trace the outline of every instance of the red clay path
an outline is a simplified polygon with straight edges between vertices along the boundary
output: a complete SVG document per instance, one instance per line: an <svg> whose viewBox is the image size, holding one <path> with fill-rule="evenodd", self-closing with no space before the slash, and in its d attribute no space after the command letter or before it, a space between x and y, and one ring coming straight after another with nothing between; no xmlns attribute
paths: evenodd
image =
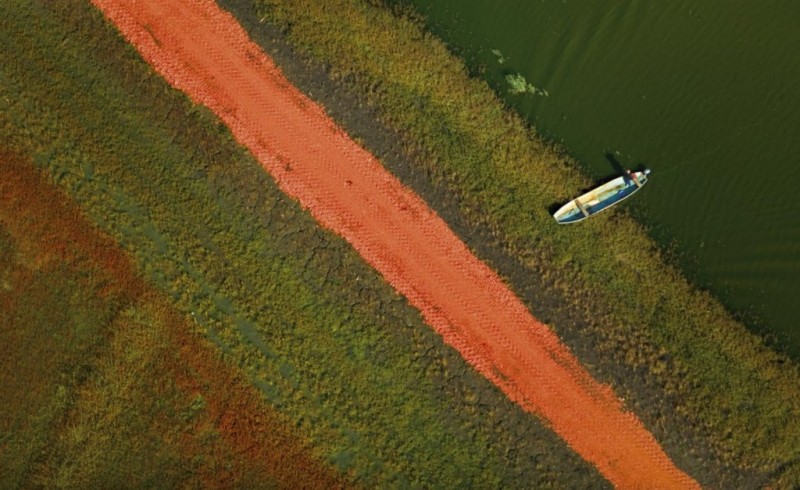
<svg viewBox="0 0 800 490"><path fill-rule="evenodd" d="M230 128L237 140L251 151L287 194L299 200L321 224L342 236L401 293L422 312L427 322L461 353L466 360L525 409L543 418L570 446L619 488L696 488L697 483L676 467L634 414L627 412L609 387L594 381L549 328L535 319L493 271L474 256L439 217L330 120L322 109L291 85L258 46L251 42L235 19L208 0L92 0L152 66L174 86L214 111Z"/></svg>

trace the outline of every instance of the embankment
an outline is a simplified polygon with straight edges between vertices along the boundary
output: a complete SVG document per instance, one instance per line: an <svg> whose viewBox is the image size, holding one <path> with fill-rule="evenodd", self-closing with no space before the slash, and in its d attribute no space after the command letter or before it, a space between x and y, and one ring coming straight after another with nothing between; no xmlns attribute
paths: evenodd
<svg viewBox="0 0 800 490"><path fill-rule="evenodd" d="M84 216L124 249L140 275L214 346L199 357L221 355L256 387L258 400L287 420L293 433L309 445L314 460L331 464L351 481L370 487L458 487L511 488L523 481L537 488L604 487L604 479L552 432L476 372L341 238L322 227L281 189L210 111L168 86L90 3L18 0L0 4L0 74L0 128L6 145L37 167L77 205ZM192 443L182 427L205 417L201 401L178 394L178 410L163 401L152 388L168 386L171 375L156 379L130 366L142 362L159 370L157 359L169 357L170 372L183 377L189 361L176 358L164 334L119 338L114 348L133 354L128 358L113 355L105 380L127 371L141 401L98 430L74 432L76 448L94 448L82 461L93 463L98 485L114 477L106 471L120 453L145 463L147 471L173 471L168 481L192 486L194 462L212 467L224 458L173 459L174 447L154 437L132 449L94 451L130 428L147 426L147 417L135 417L137 406L166 409L161 433ZM255 424L225 415L226 426L241 433L254 432ZM90 295L71 287L72 295L57 295L78 305ZM155 324L154 316L135 316L137 332L145 332L138 323ZM258 448L270 448L262 442L245 445L258 458ZM151 463L141 452L177 463ZM14 467L14 452L1 454L0 460ZM86 324L85 317L75 314L77 320L65 326ZM12 342L26 360L38 361ZM64 309L61 318L71 318L76 309ZM24 212L9 217L25 219Z"/></svg>
<svg viewBox="0 0 800 490"><path fill-rule="evenodd" d="M287 193L299 199L320 222L345 237L369 263L376 267L472 365L524 407L545 418L570 445L614 483L623 486L687 486L692 480L674 467L652 437L630 413L626 412L611 390L593 380L544 325L536 321L490 269L478 261L437 216L337 128L319 108L289 85L270 61L249 40L235 21L210 4L140 3L133 7L124 3L100 1L95 2L164 77L218 114L238 139L254 153Z"/></svg>
<svg viewBox="0 0 800 490"><path fill-rule="evenodd" d="M227 1L253 35L274 29L332 77L342 91L349 90L402 139L400 146L411 157L410 171L387 151L384 162L416 189L423 190L426 199L459 231L469 246L502 274L536 314L545 317L595 375L611 381L677 461L710 485L745 486L773 478L789 487L800 478L797 453L800 446L800 377L796 363L774 352L723 309L712 296L691 286L670 263L641 227L619 209L580 228L555 228L547 209L590 184L563 149L550 145L511 112L483 82L471 77L466 68L439 40L427 33L413 11L392 9L382 3L345 0L328 2L261 0L258 15L249 14L241 2ZM336 108L336 95L327 98L313 81L304 85L313 97L322 97L327 107ZM541 276L552 295L542 298L542 289L530 286ZM347 126L347 110L340 110L335 116ZM353 132L370 146L369 132Z"/></svg>

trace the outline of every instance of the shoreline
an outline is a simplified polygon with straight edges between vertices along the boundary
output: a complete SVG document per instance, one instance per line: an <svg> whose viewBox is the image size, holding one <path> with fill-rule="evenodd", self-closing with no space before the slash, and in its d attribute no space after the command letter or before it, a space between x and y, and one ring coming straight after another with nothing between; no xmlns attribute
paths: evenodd
<svg viewBox="0 0 800 490"><path fill-rule="evenodd" d="M362 100L343 82L332 78L324 65L300 53L288 41L279 27L260 21L250 6L250 0L222 0L218 3L236 18L253 41L272 57L288 80L309 97L321 105L332 119L375 156L406 186L414 190L448 225L461 240L482 260L492 267L524 302L530 311L536 311L539 319L550 326L564 343L573 351L596 379L612 383L616 392L625 399L640 399L640 404L633 409L674 461L704 484L716 481L730 481L742 478L747 482L758 478L754 475L744 475L722 467L702 467L713 460L712 451L701 438L696 436L686 440L674 437L677 431L663 430L663 420L674 421L674 426L682 426L690 422L673 411L668 414L670 401L659 387L652 384L642 373L606 359L594 349L597 339L585 336L583 332L588 328L594 315L603 316L603 311L577 311L569 306L575 299L567 298L554 287L557 281L540 270L510 253L488 226L474 226L460 210L457 199L440 186L435 185L414 163L414 158L403 149L401 134L382 123L376 110ZM679 447L693 447L695 455L682 454ZM640 410L649 405L651 410Z"/></svg>
<svg viewBox="0 0 800 490"><path fill-rule="evenodd" d="M696 481L676 467L633 413L628 412L610 388L593 380L548 327L536 320L493 272L475 257L424 202L397 181L375 159L340 130L317 108L290 86L270 60L256 49L232 16L212 5L179 6L177 2L160 8L154 4L128 8L112 0L94 1L149 63L175 87L212 110L273 177L284 192L296 199L324 226L344 238L401 294L420 311L428 324L471 365L527 411L540 417L571 447L616 486L632 488L651 485L666 488L697 487Z"/></svg>
<svg viewBox="0 0 800 490"><path fill-rule="evenodd" d="M249 378L264 402L277 409L322 462L334 467L354 484L370 486L451 486L504 488L525 480L538 487L606 487L606 481L536 417L531 417L473 369L426 324L418 313L340 237L319 226L310 214L279 190L276 183L209 110L167 85L90 3L69 6L46 3L28 5L9 18L9 37L19 41L2 53L14 61L2 65L11 84L1 120L11 148L43 169L95 225L114 238L135 260L138 272L171 300L172 306L214 345L227 364ZM103 465L89 471L102 477ZM104 437L99 430L91 440Z"/></svg>
<svg viewBox="0 0 800 490"><path fill-rule="evenodd" d="M435 210L478 256L492 266L541 319L552 326L563 341L571 348L597 379L611 381L620 395L634 403L633 409L653 432L671 456L704 484L721 483L747 485L764 483L765 473L721 463L710 441L715 438L712 431L701 428L674 407L680 405L679 395L668 386L653 378L639 361L631 364L609 359L595 348L599 343L609 341L599 331L610 316L602 305L594 304L585 296L571 296L563 287L564 277L557 277L543 265L549 257L526 255L497 235L490 226L482 226L463 214L462 203L432 176L415 163L410 151L391 142L401 134L381 124L380 131L372 121L383 117L373 104L356 95L351 81L339 73L334 81L329 74L336 71L329 63L311 59L307 54L301 56L287 41L287 32L258 18L247 1L236 0L219 2L238 18L253 40L273 57L290 80L304 92L324 106L328 114L382 161L404 184L412 188ZM681 368L670 364L670 357L658 353L658 346L649 345L643 336L635 340L660 361L659 368L662 372L672 370L680 377ZM577 309L569 306L584 301L588 303ZM539 294L541 290L549 291L547 295Z"/></svg>
<svg viewBox="0 0 800 490"><path fill-rule="evenodd" d="M229 366L247 376L264 402L275 408L320 459L355 484L438 487L437 482L466 486L511 487L523 480L535 486L594 486L608 483L537 417L530 416L465 361L344 239L318 224L309 211L284 194L273 179L210 110L167 84L92 4L65 5L40 2L10 9L3 75L8 82L0 114L9 148L49 175L90 220L129 253L143 277L169 299L174 310L209 340ZM478 258L492 267L538 319L544 319L597 381L613 385L616 396L641 419L677 465L707 487L791 487L800 481L798 367L770 350L723 311L710 295L689 288L685 280L657 261L658 252L625 213L614 210L581 228L557 229L543 209L588 180L563 150L545 143L473 79L443 46L401 12L390 15L381 2L280 0L235 1L251 19L251 36L285 52L284 75L291 67L309 82L302 92L325 99L326 111L352 123L347 133L382 159L384 166L428 203ZM610 254L589 245L608 240ZM183 45L201 54L191 37ZM626 233L608 234L610 224Z"/></svg>

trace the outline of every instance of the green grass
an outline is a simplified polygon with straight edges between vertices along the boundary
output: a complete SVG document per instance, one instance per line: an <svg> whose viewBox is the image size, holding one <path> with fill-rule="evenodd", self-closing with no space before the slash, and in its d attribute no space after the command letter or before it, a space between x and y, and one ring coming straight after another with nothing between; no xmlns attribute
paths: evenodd
<svg viewBox="0 0 800 490"><path fill-rule="evenodd" d="M62 488L179 487L258 488L295 487L342 488L342 477L325 463L311 458L304 442L293 435L292 427L260 400L258 392L236 371L224 362L214 348L192 329L193 324L170 308L164 297L152 291L133 273L129 259L110 239L88 225L73 202L46 181L46 176L16 155L1 153L0 158L0 322L0 341L6 348L0 360L0 487L5 488Z"/></svg>
<svg viewBox="0 0 800 490"><path fill-rule="evenodd" d="M765 347L764 342L731 317L712 296L693 287L668 263L642 226L617 209L577 226L558 227L547 210L555 203L564 202L591 183L562 149L547 143L502 103L483 81L470 78L464 64L447 50L444 44L426 32L412 12L399 13L377 1L337 0L321 2L309 1L257 0L260 18L282 27L296 46L325 66L378 111L383 121L402 134L405 151L414 156L418 172L428 175L435 186L455 196L462 217L473 227L488 226L498 244L537 274L545 275L576 310L585 310L596 316L584 333L598 340L599 354L617 359L634 370L644 369L676 405L676 412L689 418L696 433L706 434L720 460L741 469L754 469L766 475L800 458L800 377L797 364Z"/></svg>
<svg viewBox="0 0 800 490"><path fill-rule="evenodd" d="M0 124L8 146L28 156L79 204L89 218L129 251L141 273L176 304L262 391L270 404L281 412L314 447L317 455L368 486L450 486L507 487L523 481L532 486L602 486L599 475L538 421L508 401L495 387L472 371L343 240L319 228L309 214L288 198L206 109L194 105L163 82L89 5L66 2L9 2L0 11Z"/></svg>

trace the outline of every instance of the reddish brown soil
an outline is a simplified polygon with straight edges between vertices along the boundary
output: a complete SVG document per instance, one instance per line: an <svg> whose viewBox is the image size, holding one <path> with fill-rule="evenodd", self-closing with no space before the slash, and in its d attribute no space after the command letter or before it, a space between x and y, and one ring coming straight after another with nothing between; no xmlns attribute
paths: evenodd
<svg viewBox="0 0 800 490"><path fill-rule="evenodd" d="M179 314L138 276L132 262L114 240L93 227L74 203L30 162L0 150L0 232L6 234L14 246L13 257L0 256L0 311L12 318L31 318L30 324L4 323L0 314L0 401L0 431L13 435L18 428L42 423L35 419L40 407L52 404L56 385L66 383L72 368L83 367L96 374L107 370L120 387L137 385L130 378L144 377L147 390L129 390L126 399L106 399L101 386L90 381L75 386L75 408L57 416L59 421L45 427L50 443L42 455L23 455L21 464L34 467L25 457L39 457L38 471L46 473L48 456L91 409L102 419L104 431L85 443L102 447L103 441L112 437L114 444L136 449L151 439L161 440L159 449L164 453L179 452L181 465L195 470L184 483L186 487L221 488L349 488L344 476L312 454L306 442L297 436L291 424L264 402L260 392ZM56 283L63 270L80 279L87 295L96 293L99 298L86 297L86 310L98 304L111 310L110 322L98 329L102 337L70 347L56 339L68 337L67 319L46 313L52 308L47 299L55 294L46 288L30 287L34 273L47 275L47 285L57 291L65 286ZM118 314L129 305L148 312L153 323L145 328L119 320ZM128 405L135 406L142 425L149 427L149 434L124 431ZM178 415L199 395L206 403L192 423L181 419ZM14 316L22 295L44 313ZM152 459L167 473L181 473L185 468L167 467L156 453ZM5 267L14 275L15 290L4 290ZM122 475L132 470L124 460L115 470ZM79 454L55 455L54 460ZM0 442L0 457L6 448ZM48 321L59 324L48 329ZM219 437L203 437L211 432Z"/></svg>
<svg viewBox="0 0 800 490"><path fill-rule="evenodd" d="M337 127L320 108L292 86L231 17L211 2L174 0L92 0L152 65L175 87L187 93L194 101L209 106L230 128L236 138L253 153L286 193L298 199L321 223L342 236L401 293L420 310L428 322L478 370L524 408L544 418L571 447L594 465L616 486L632 488L681 488L698 486L691 478L676 467L633 413L627 412L609 387L594 380L548 328L533 317L493 271L477 259L436 214Z"/></svg>

